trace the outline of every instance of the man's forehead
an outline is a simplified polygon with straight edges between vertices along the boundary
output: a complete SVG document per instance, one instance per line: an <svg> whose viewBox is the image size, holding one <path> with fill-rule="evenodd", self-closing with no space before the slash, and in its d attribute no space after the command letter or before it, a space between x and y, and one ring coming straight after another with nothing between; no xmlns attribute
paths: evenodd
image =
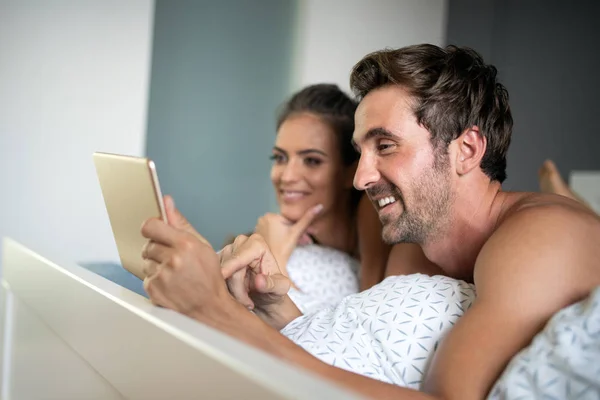
<svg viewBox="0 0 600 400"><path fill-rule="evenodd" d="M370 130L378 128L386 128L389 130L393 130L407 118L412 117L411 99L410 95L402 87L394 85L376 89L363 98L359 105L355 114L355 129L353 139L358 144L362 139Z"/></svg>

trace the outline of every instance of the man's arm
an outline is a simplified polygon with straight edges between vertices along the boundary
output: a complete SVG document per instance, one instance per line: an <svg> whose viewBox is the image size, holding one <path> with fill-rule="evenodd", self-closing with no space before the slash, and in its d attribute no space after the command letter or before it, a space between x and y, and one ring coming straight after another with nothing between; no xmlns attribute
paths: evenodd
<svg viewBox="0 0 600 400"><path fill-rule="evenodd" d="M249 344L354 390L368 397L382 398L395 398L399 395L406 394L408 399L432 399L427 395L378 381L330 366L317 359L292 342L248 310L231 296L223 279L223 273L218 256L207 242L195 231L177 228L157 219L149 219L142 228L142 234L150 240L143 250L145 279L144 287L153 303L180 312ZM258 258L253 257L249 267L261 269L265 261L272 262L274 259L265 242L257 236L255 242L263 249ZM176 215L177 211L170 202L167 208L167 215ZM238 257L245 256L240 253Z"/></svg>
<svg viewBox="0 0 600 400"><path fill-rule="evenodd" d="M478 399L485 397L512 357L531 342L532 338L539 332L554 313L588 295L591 289L600 283L600 271L597 266L600 237L598 222L586 214L556 206L545 206L519 211L505 221L484 246L478 257L475 268L475 283L477 290L477 300L453 328L436 353L426 381L426 389L436 395L449 398Z"/></svg>
<svg viewBox="0 0 600 400"><path fill-rule="evenodd" d="M153 302L188 315L227 334L369 397L408 399L483 399L510 359L522 348L527 345L552 314L587 295L592 288L600 283L600 275L597 264L600 235L597 219L590 220L590 215L549 206L521 211L505 221L484 247L477 261L475 279L479 298L449 333L437 351L426 379L426 387L432 395L391 385L327 365L305 351L248 311L230 295L223 280L219 260L210 246L189 233L172 227L156 219L147 222L141 232L151 241L144 251L146 277L145 288ZM255 262L264 261L264 256Z"/></svg>
<svg viewBox="0 0 600 400"><path fill-rule="evenodd" d="M435 398L424 393L400 387L373 379L328 365L310 354L248 311L237 302L234 307L227 308L228 312L223 312L219 310L209 314L205 312L190 314L192 318L215 328L235 338L269 353L294 365L302 367L311 372L370 398L385 399L434 400Z"/></svg>
<svg viewBox="0 0 600 400"><path fill-rule="evenodd" d="M600 237L596 223L591 223L587 217L555 207L522 211L507 220L490 239L482 250L476 264L476 283L478 298L447 336L436 353L426 381L427 394L387 384L326 365L259 321L251 321L249 316L241 317L252 328L241 330L236 326L240 317L229 318L216 328L295 364L299 365L358 392L374 398L422 399L481 399L485 397L511 358L529 343L554 313L587 295L592 288L600 283L600 272L596 266L600 254L595 254Z"/></svg>
<svg viewBox="0 0 600 400"><path fill-rule="evenodd" d="M587 295L592 287L600 283L600 278L595 261L600 255L594 253L600 240L597 224L586 215L553 206L520 211L505 221L484 246L476 263L476 283L478 297L474 304L459 321L438 349L427 378L426 387L434 397L414 391L382 383L329 366L313 357L284 337L257 322L246 321L253 328L242 330L228 323L237 325L236 318L228 318L218 328L249 343L366 395L381 398L423 399L428 398L457 399L479 399L485 397L511 358L530 342L533 337L555 312Z"/></svg>

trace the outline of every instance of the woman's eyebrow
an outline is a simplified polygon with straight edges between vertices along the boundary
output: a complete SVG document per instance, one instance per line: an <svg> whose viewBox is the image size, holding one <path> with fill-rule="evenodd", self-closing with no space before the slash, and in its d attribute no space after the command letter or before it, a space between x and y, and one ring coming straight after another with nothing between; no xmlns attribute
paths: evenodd
<svg viewBox="0 0 600 400"><path fill-rule="evenodd" d="M323 156L324 157L329 157L328 154L321 150L313 148L311 148L307 149L301 150L296 153L299 155L305 155L313 153L316 153ZM281 153L287 156L288 152L281 148L274 145L273 150Z"/></svg>
<svg viewBox="0 0 600 400"><path fill-rule="evenodd" d="M276 146L275 147L274 145L273 150L284 154L285 155L287 155L287 152L284 150Z"/></svg>
<svg viewBox="0 0 600 400"><path fill-rule="evenodd" d="M325 157L328 157L328 155L324 152L322 150L314 149L307 149L296 152L299 155L304 155L312 153L316 153L321 155Z"/></svg>

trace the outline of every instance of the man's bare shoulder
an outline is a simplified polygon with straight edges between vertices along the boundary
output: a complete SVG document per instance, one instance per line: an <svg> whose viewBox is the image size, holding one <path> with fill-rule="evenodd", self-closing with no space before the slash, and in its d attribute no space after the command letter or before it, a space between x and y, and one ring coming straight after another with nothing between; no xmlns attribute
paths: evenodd
<svg viewBox="0 0 600 400"><path fill-rule="evenodd" d="M536 242L547 242L558 246L558 250L563 249L600 251L600 217L586 206L574 200L558 195L535 193L511 193L507 195L514 195L513 199L509 198L507 207L499 218L494 234L503 235L514 235L518 236L530 234L540 237Z"/></svg>
<svg viewBox="0 0 600 400"><path fill-rule="evenodd" d="M574 200L558 195L535 193L505 193L504 207L500 212L492 237L506 235L519 235L526 232L537 231L541 235L553 236L555 240L566 235L583 236L597 239L596 244L600 244L600 217L586 206ZM580 244L587 244L587 239ZM595 246L600 250L600 246Z"/></svg>
<svg viewBox="0 0 600 400"><path fill-rule="evenodd" d="M532 193L507 193L506 207L501 213L494 232L483 247L478 257L475 269L475 281L506 282L506 287L514 284L523 288L522 283L513 280L528 282L525 286L539 286L533 282L550 287L561 286L565 292L565 298L571 300L584 295L595 286L600 285L600 218L588 208L575 201L562 196Z"/></svg>
<svg viewBox="0 0 600 400"><path fill-rule="evenodd" d="M428 388L438 393L458 393L472 390L482 396L488 392L511 358L526 346L556 312L588 295L594 287L600 285L600 222L597 216L574 202L554 196L516 193L502 193L499 203L503 207L494 231L483 246L475 262L474 279L478 298L445 339L439 349L428 376Z"/></svg>
<svg viewBox="0 0 600 400"><path fill-rule="evenodd" d="M591 210L585 205L572 199L560 195L541 193L519 192L504 192L505 200L505 207L501 211L499 219L499 225L506 220L516 215L535 215L537 210L543 210L543 212L566 214L583 218L584 220L600 222L600 218ZM533 211L530 213L524 213L524 211Z"/></svg>

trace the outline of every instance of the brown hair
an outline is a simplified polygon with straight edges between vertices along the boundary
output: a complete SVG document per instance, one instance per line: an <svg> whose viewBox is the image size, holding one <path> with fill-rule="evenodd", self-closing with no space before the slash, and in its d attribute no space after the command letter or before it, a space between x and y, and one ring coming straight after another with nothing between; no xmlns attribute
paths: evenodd
<svg viewBox="0 0 600 400"><path fill-rule="evenodd" d="M464 47L448 46L444 49L431 44L420 44L393 50L377 51L366 56L354 66L350 79L350 86L360 100L370 92L378 88L389 85L400 85L410 93L414 100L413 110L418 122L430 132L434 146L444 143L446 147L466 129L476 125L487 142L486 150L481 162L481 169L492 180L503 182L506 178L506 156L510 142L513 122L508 102L508 93L505 87L497 81L497 70L494 66L485 64L481 56L474 50Z"/></svg>

